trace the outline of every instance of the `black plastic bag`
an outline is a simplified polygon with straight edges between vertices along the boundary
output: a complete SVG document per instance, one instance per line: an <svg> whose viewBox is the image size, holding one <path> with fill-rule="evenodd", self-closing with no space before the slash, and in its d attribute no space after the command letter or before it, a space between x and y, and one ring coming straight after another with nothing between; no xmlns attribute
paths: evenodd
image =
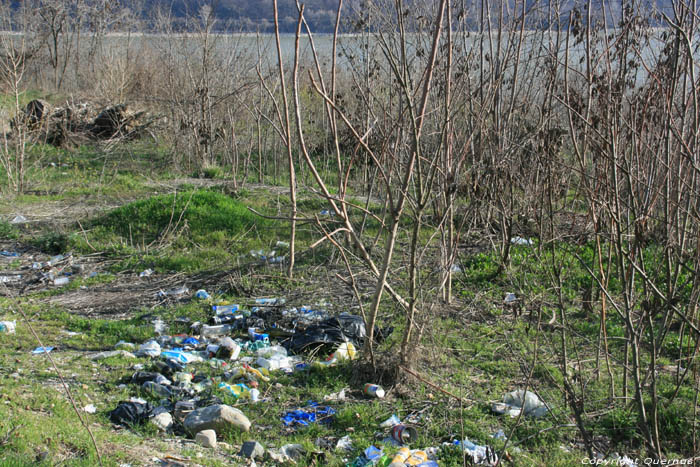
<svg viewBox="0 0 700 467"><path fill-rule="evenodd" d="M121 425L137 425L141 424L151 417L154 408L148 403L144 403L127 401L122 401L116 408L109 413L109 418L113 423Z"/></svg>
<svg viewBox="0 0 700 467"><path fill-rule="evenodd" d="M317 346L325 344L338 344L346 342L350 342L358 349L363 345L364 341L367 336L364 321L360 316L342 313L336 317L326 319L317 324L312 325L303 330L298 330L293 336L282 344L293 352L297 353L306 349L311 346ZM378 336L384 334L377 332L377 327L374 334Z"/></svg>

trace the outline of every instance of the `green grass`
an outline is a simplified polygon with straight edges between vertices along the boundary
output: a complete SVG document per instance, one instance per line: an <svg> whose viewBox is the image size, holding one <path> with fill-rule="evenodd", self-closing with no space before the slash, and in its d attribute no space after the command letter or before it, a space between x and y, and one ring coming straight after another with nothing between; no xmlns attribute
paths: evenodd
<svg viewBox="0 0 700 467"><path fill-rule="evenodd" d="M94 221L91 227L101 229L102 232L118 235L125 239L130 238L138 243L149 243L159 239L168 232L182 229L195 241L201 240L206 244L212 244L222 239L221 232L230 237L244 234L251 229L258 228L262 229L271 225L269 221L260 218L248 210L244 204L214 191L202 190L198 191L186 191L176 194L155 196L145 200L137 201L116 209Z"/></svg>
<svg viewBox="0 0 700 467"><path fill-rule="evenodd" d="M32 156L43 162L33 171L32 192L0 202L4 214L47 204L99 206L104 202L121 207L98 210L77 222L18 227L0 221L0 237L22 243L36 257L69 251L105 262L100 275L92 278L74 277L65 288L32 289L19 299L0 298L0 319L19 320L16 335L0 335L0 371L4 380L0 419L0 437L19 424L16 435L0 447L1 465L35 465L38 451L50 451L44 464L95 465L96 459L88 437L56 382L56 374L45 357L29 353L39 344L13 310L21 306L46 344L58 347L52 355L78 398L79 406L95 401L99 413L88 416L108 465L146 462L157 453L188 457L203 465L226 465L244 440L256 439L269 448L297 442L314 452L316 438L336 439L350 434L355 450L346 454L327 449L316 465L346 465L371 444L382 446L390 456L397 448L382 442L388 432L377 425L394 413L403 419L418 412L419 447L439 447L440 465L463 466L463 457L456 448L441 445L464 437L499 448L504 445L490 436L500 429L513 436L510 450L515 465L579 465L584 454L571 440L579 438L571 417L564 395L560 353L563 346L559 324L545 325L554 312L559 317L559 296L551 276L554 267L562 270L562 307L572 329L566 344L570 364L582 360L581 383L587 411L596 414L584 420L587 429L622 454L644 454L635 407L623 399L609 400L607 372L594 379L595 347L600 325L597 313L585 314L581 308L581 292L592 283L585 266L595 269L593 245L558 244L553 254L547 245L513 246L508 267L499 273L500 256L488 247L458 258L463 271L454 275L454 306L436 305L421 322L422 340L416 344L416 371L439 387L463 398L464 404L417 379L407 378L384 400L364 398L354 363L290 374L274 372L271 382L260 385L270 400L255 405L223 395L225 401L242 409L255 425L250 433L227 432L222 437L232 448L211 452L190 444L174 448L150 426L115 431L106 415L120 401L136 395L160 401L127 382L137 363L151 370L151 360L116 357L93 363L85 354L112 348L120 339L138 344L154 336L152 320L158 316L170 324L169 333L189 333L189 326L174 323L179 316L202 322L209 318L208 304L190 300L145 306L137 293L130 297L134 304L120 319L99 319L82 310L70 311L49 301L64 294L100 286L121 287L143 269L152 268L160 275L177 272L185 282L194 274L238 270L209 293L242 304L254 296L283 295L298 301L295 306L326 298L337 311L357 312L350 288L335 279L336 272L345 277L344 263L327 243L309 252L304 249L321 235L309 224L299 224L297 251L303 251L293 279L286 278L282 267L256 266L248 250L272 250L277 240L288 240L288 222L260 217L247 208L280 218L290 211L289 196L254 186L232 193L226 182L228 167L212 167L201 174L221 184L207 189L181 184L175 193L164 185L178 175L165 166L168 147L134 141L106 155L87 145L68 151L36 145ZM658 408L662 439L669 453L690 453L695 390L685 383L674 400ZM338 411L331 424L287 430L280 421L282 414L344 388L349 388L350 399L330 404ZM541 419L512 419L492 413L491 403L527 384L551 406L552 414ZM380 306L380 325L394 325L395 331L379 350L380 369L397 354L406 320L400 307L387 298ZM695 342L674 329L664 342L661 364L671 364ZM407 234L402 233L391 280L396 290L406 297ZM611 351L619 363L623 355L624 323L612 312L606 321ZM299 190L299 217L312 217L329 206L311 192ZM650 245L644 252L645 270L663 279L663 252ZM673 377L664 373L658 377L658 392L667 400L676 391ZM517 318L502 302L507 292L516 293L523 303L523 314ZM436 293L429 286L436 271L427 267L420 272L421 294ZM221 372L205 363L191 366L193 372L220 378ZM359 275L365 301L371 299L372 276ZM379 223L370 217L364 235L371 240L379 231ZM435 233L428 217L420 239L425 242ZM613 380L618 398L622 391L622 374L615 368ZM611 293L619 294L622 286L611 277ZM683 270L678 282L689 284L693 277ZM297 464L311 466L315 455L309 454ZM382 205L370 202L370 212L381 215ZM21 267L25 259L5 263L7 269ZM324 228L337 228L332 218L323 218ZM353 210L351 219L359 221L363 213ZM542 326L537 328L538 312L542 313ZM382 249L382 235L374 254Z"/></svg>

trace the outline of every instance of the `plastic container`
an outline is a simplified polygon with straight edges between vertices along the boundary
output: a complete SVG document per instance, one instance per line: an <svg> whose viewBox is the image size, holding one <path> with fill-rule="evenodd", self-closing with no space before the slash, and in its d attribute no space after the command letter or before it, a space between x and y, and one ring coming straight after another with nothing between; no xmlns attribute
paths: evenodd
<svg viewBox="0 0 700 467"><path fill-rule="evenodd" d="M248 334L251 340L255 342L256 341L269 341L269 335L265 333L260 333L255 329L257 328L249 328L248 330Z"/></svg>
<svg viewBox="0 0 700 467"><path fill-rule="evenodd" d="M257 366L270 370L287 369L291 369L292 365L292 361L289 357L282 355L274 355L269 358L258 358L256 362Z"/></svg>
<svg viewBox="0 0 700 467"><path fill-rule="evenodd" d="M254 403L259 402L260 398L260 391L256 388L252 388L254 389L250 389L250 397L252 402Z"/></svg>
<svg viewBox="0 0 700 467"><path fill-rule="evenodd" d="M63 276L61 277L55 278L53 281L53 285L58 286L67 285L70 281L69 277Z"/></svg>
<svg viewBox="0 0 700 467"><path fill-rule="evenodd" d="M278 345L258 349L255 354L259 357L268 358L274 355L288 356L286 348Z"/></svg>

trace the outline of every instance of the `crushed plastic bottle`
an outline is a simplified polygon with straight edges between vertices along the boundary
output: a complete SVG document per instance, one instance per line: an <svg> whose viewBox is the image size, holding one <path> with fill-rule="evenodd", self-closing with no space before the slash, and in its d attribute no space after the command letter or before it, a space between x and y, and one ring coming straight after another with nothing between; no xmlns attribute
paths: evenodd
<svg viewBox="0 0 700 467"><path fill-rule="evenodd" d="M179 296L183 295L189 292L189 288L185 286L182 286L175 288L165 291L161 290L158 294L159 298L164 298L170 296L176 297Z"/></svg>

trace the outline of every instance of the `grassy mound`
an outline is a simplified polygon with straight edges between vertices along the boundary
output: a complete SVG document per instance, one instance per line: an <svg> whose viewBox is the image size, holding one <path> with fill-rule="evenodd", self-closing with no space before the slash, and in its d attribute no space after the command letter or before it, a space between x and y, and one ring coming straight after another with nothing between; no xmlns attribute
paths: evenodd
<svg viewBox="0 0 700 467"><path fill-rule="evenodd" d="M244 234L251 229L257 227L271 227L268 221L257 216L250 212L245 205L236 200L221 193L209 190L198 190L166 195L161 195L134 202L113 210L95 221L95 226L103 228L125 238L139 239L148 243L158 239L167 233L183 229L194 238L210 237L214 232L222 232L231 237Z"/></svg>

